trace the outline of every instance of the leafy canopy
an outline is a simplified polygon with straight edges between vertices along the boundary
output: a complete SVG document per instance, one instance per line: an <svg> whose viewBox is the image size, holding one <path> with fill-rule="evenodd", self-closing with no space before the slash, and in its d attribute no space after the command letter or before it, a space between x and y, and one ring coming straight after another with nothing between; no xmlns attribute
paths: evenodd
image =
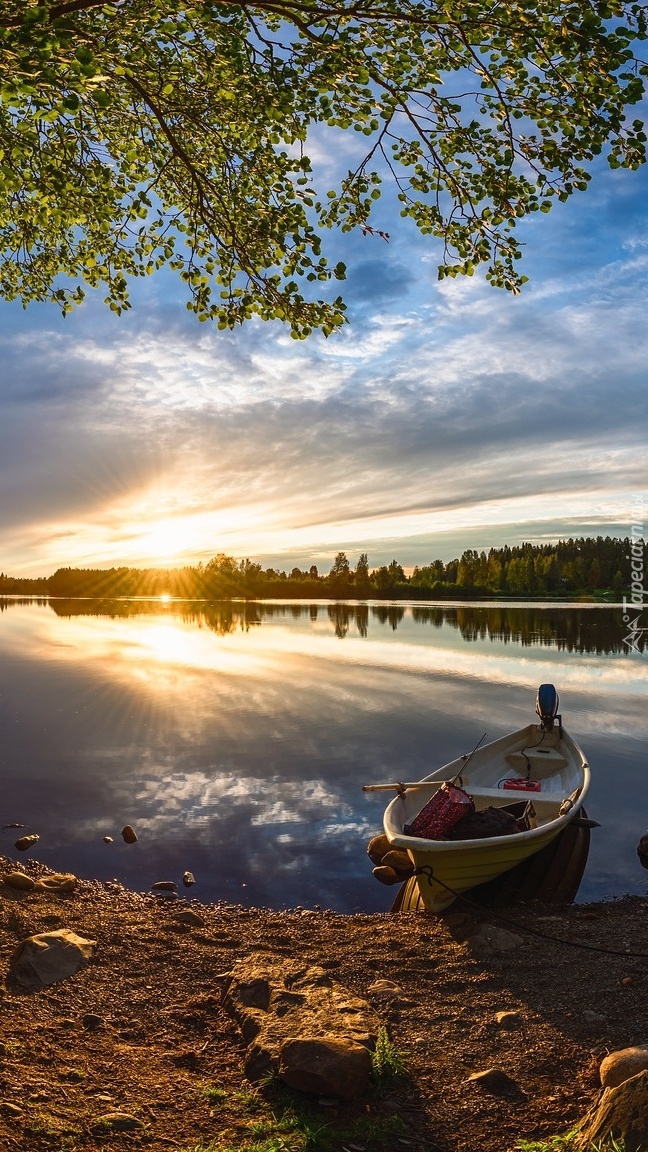
<svg viewBox="0 0 648 1152"><path fill-rule="evenodd" d="M313 0L204 0L74 0L49 4L23 0L0 0L0 295L7 299L56 301L65 313L84 298L83 284L107 289L106 301L117 313L128 307L128 281L168 264L186 284L189 309L225 329L254 315L286 321L297 338L318 327L327 335L344 321L344 304L326 284L345 278L345 264L330 265L323 251L323 234L330 227L374 233L371 214L384 180L394 182L403 215L412 218L422 233L442 239L439 276L470 275L482 264L489 282L516 292L526 278L517 271L516 221L588 186L588 162L605 150L613 167L637 168L645 159L646 134L627 109L643 96L646 69L633 55L637 41L647 38L644 5L613 0ZM317 183L309 154L314 131L332 151L348 129L364 140L356 166L332 189Z"/></svg>

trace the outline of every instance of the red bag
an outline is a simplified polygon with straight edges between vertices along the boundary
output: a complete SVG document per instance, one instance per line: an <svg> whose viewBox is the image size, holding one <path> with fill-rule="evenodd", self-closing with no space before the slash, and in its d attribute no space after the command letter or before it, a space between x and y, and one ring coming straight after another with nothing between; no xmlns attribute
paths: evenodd
<svg viewBox="0 0 648 1152"><path fill-rule="evenodd" d="M444 782L438 790L425 805L410 824L404 827L404 834L429 839L445 839L456 824L468 814L474 812L474 803L470 796L462 789L448 782Z"/></svg>
<svg viewBox="0 0 648 1152"><path fill-rule="evenodd" d="M515 791L520 790L537 792L541 791L541 782L533 779L523 778L509 778L504 781L502 789Z"/></svg>

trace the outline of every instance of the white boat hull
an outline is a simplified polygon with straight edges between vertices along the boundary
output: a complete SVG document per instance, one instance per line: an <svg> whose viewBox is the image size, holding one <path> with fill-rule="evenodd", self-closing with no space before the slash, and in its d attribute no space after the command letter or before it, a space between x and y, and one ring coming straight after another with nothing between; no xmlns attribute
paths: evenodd
<svg viewBox="0 0 648 1152"><path fill-rule="evenodd" d="M460 895L503 874L551 843L574 817L584 801L590 782L589 768L582 751L561 727L547 731L540 725L532 724L477 750L470 758L462 757L442 767L389 803L384 819L384 830L392 846L407 852L417 871L420 894L426 908L435 913L443 911ZM490 807L502 807L521 800L531 800L536 814L537 827L502 836L464 840L430 840L406 834L404 830L444 781L454 780L472 797L477 811ZM527 777L539 783L539 790L520 788L510 790L504 787L505 781Z"/></svg>

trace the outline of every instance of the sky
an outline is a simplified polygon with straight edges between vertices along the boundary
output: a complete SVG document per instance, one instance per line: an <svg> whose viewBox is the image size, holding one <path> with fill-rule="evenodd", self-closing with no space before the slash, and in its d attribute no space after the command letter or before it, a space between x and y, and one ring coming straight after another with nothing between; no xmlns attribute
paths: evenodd
<svg viewBox="0 0 648 1152"><path fill-rule="evenodd" d="M172 274L161 273L136 288L133 311L117 318L96 297L64 319L53 305L0 304L0 571L19 576L48 576L59 567L170 566L203 562L220 552L288 570L315 564L325 573L341 549L354 565L365 551L373 568L397 558L407 569L475 549L593 535L628 535L640 497L648 508L648 172L612 172L602 162L588 191L521 225L524 271L531 279L518 298L489 286L479 277L437 282L440 243L421 236L386 199L375 222L392 237L333 236L331 252L350 268L344 291L350 323L338 335L295 342L281 325L253 321L232 334L195 321Z"/></svg>

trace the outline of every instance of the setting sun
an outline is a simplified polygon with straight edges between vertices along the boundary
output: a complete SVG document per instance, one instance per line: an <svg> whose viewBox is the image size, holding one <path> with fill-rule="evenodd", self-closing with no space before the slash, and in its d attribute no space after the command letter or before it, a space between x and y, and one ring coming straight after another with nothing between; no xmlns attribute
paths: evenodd
<svg viewBox="0 0 648 1152"><path fill-rule="evenodd" d="M177 556L186 551L190 543L190 534L186 525L182 521L168 518L160 521L152 526L149 531L143 534L140 540L140 546L143 553L162 559Z"/></svg>

